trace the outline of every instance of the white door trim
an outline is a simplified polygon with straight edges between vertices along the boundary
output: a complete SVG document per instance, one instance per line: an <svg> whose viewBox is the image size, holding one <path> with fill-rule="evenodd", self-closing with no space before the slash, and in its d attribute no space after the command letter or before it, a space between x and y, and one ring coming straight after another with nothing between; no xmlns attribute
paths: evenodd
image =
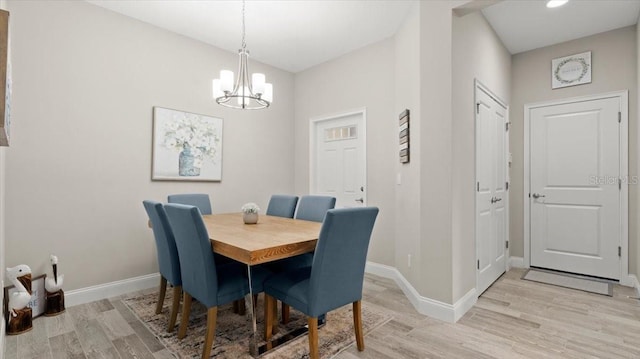
<svg viewBox="0 0 640 359"><path fill-rule="evenodd" d="M505 116L508 124L509 122L510 124L509 107L506 103L479 80L476 78L474 81L474 99L473 104L474 108L472 109L474 116L474 142L475 156L477 157L477 125L477 117L475 105L479 102L476 95L478 90L483 91L505 109ZM506 225L505 240L510 243L510 199L509 201L510 190L507 190L506 196L505 211L506 218L505 219ZM476 261L480 258L478 242L477 213L477 197L475 189L474 192L474 234L476 250ZM507 181L511 184L509 173L509 157L511 152L510 145L510 137L507 133L507 161L505 164ZM505 250L506 261L505 259L505 271L509 270L510 247ZM474 171L475 175L474 186L478 181L478 177L477 158L474 158ZM476 289L478 288L480 272L476 269ZM475 297L478 297L482 294L476 290Z"/></svg>
<svg viewBox="0 0 640 359"><path fill-rule="evenodd" d="M329 121L353 115L361 114L363 121L363 126L358 136L362 135L365 144L364 153L364 160L365 181L364 185L366 189L364 197L364 205L366 205L368 196L366 194L368 193L367 180L368 175L367 168L367 153L366 126L367 122L366 113L366 107L356 109L313 117L311 117L309 124L309 194L313 194L315 186L315 172L317 156L316 155L317 146L316 139L316 131L318 122Z"/></svg>
<svg viewBox="0 0 640 359"><path fill-rule="evenodd" d="M530 111L534 108L611 98L619 98L621 107L620 140L620 176L622 179L620 208L621 218L621 236L620 240L621 252L620 275L620 284L625 285L632 285L629 277L628 266L628 186L629 182L628 167L628 119L629 115L628 102L628 90L621 91L549 101L529 104L524 104L524 174L523 193L524 215L523 237L524 239L524 268L530 268L530 201L529 197L530 189Z"/></svg>

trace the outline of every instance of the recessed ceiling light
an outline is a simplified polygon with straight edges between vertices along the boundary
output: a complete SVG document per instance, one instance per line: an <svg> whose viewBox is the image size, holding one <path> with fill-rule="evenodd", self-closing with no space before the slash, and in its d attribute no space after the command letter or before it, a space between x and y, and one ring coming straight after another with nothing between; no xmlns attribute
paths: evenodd
<svg viewBox="0 0 640 359"><path fill-rule="evenodd" d="M566 4L569 0L549 0L546 5L549 8L554 8L559 7Z"/></svg>

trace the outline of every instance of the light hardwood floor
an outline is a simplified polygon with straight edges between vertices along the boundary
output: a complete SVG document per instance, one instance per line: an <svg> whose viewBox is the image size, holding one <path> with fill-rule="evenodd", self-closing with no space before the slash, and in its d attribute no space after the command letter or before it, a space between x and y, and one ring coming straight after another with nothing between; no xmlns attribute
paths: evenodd
<svg viewBox="0 0 640 359"><path fill-rule="evenodd" d="M615 285L613 298L521 280L523 271L515 269L505 274L479 298L478 302L456 325L418 315L398 287L390 280L370 275L365 276L364 300L392 312L394 319L365 337L366 350L360 353L353 346L335 357L339 359L370 358L611 358L640 358L640 301L631 297L638 295L634 289ZM35 319L33 331L17 336L7 337L5 358L166 358L172 357L143 325L121 302L119 297L69 308L63 315L51 318L43 317Z"/></svg>

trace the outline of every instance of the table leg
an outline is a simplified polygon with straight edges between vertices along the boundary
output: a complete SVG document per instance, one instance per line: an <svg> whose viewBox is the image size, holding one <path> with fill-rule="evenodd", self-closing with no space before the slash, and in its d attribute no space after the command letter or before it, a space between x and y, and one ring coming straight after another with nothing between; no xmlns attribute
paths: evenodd
<svg viewBox="0 0 640 359"><path fill-rule="evenodd" d="M257 357L259 354L258 350L257 329L257 322L256 307L257 307L253 293L252 285L251 266L247 264L247 269L249 288L249 295L248 293L249 301L249 309L251 316L252 334L249 343L250 348L249 349L252 357Z"/></svg>

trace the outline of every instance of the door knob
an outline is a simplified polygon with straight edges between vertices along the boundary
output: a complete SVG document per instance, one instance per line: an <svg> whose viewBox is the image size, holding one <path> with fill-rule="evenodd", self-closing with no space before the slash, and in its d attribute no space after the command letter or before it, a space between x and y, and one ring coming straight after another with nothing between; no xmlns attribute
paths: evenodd
<svg viewBox="0 0 640 359"><path fill-rule="evenodd" d="M545 195L541 195L537 193L533 193L532 196L535 199L547 197Z"/></svg>
<svg viewBox="0 0 640 359"><path fill-rule="evenodd" d="M502 198L492 197L490 201L492 204L498 202L502 200Z"/></svg>
<svg viewBox="0 0 640 359"><path fill-rule="evenodd" d="M363 198L358 198L360 199L355 199L356 202L363 203Z"/></svg>

